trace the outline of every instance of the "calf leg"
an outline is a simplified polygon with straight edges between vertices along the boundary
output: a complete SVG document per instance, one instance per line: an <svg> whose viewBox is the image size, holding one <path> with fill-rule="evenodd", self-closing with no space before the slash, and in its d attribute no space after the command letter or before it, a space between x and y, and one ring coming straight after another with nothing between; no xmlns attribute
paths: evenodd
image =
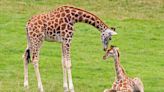
<svg viewBox="0 0 164 92"><path fill-rule="evenodd" d="M140 78L137 77L133 79L133 80L135 84L135 90L140 90L137 92L144 92L144 87L142 82Z"/></svg>
<svg viewBox="0 0 164 92"><path fill-rule="evenodd" d="M105 89L104 92L118 92L116 90L112 89Z"/></svg>

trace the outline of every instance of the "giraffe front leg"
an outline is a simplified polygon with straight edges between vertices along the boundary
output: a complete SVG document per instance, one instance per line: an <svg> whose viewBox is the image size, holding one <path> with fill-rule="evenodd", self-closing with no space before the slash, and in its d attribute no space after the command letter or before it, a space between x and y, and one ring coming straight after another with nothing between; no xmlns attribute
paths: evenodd
<svg viewBox="0 0 164 92"><path fill-rule="evenodd" d="M74 92L74 87L72 79L71 67L71 63L70 52L70 43L66 43L65 45L64 43L64 55L66 60L66 64L65 62L68 75L68 79L69 87L70 92Z"/></svg>
<svg viewBox="0 0 164 92"><path fill-rule="evenodd" d="M71 60L67 61L67 63L68 74L69 86L70 92L74 92L74 87L72 79L71 66Z"/></svg>
<svg viewBox="0 0 164 92"><path fill-rule="evenodd" d="M64 92L68 92L69 91L68 87L67 74L66 65L66 61L64 57L64 49L62 44L62 61L63 75L63 84Z"/></svg>
<svg viewBox="0 0 164 92"><path fill-rule="evenodd" d="M63 65L63 84L64 92L69 92L68 85L67 76L67 72L66 67L67 66ZM63 63L64 63L64 62L63 61Z"/></svg>

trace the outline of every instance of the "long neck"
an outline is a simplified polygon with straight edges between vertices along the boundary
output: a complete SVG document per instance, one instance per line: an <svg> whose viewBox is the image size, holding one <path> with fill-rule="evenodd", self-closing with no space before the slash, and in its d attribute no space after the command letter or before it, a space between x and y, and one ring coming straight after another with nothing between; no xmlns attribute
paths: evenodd
<svg viewBox="0 0 164 92"><path fill-rule="evenodd" d="M117 78L118 80L123 79L126 77L125 74L124 70L120 64L120 61L118 56L117 56L115 57L114 58L115 63L115 67Z"/></svg>
<svg viewBox="0 0 164 92"><path fill-rule="evenodd" d="M71 18L71 19L73 23L73 24L79 22L81 22L89 24L93 26L99 30L100 32L101 30L101 32L106 30L107 28L108 30L108 26L104 23L96 16L93 14L88 12L81 9L80 9L73 7L69 7Z"/></svg>

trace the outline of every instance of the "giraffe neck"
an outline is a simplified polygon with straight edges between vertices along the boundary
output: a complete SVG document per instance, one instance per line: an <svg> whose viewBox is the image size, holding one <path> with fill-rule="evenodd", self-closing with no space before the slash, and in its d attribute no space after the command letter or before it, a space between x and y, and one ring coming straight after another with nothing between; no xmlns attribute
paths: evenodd
<svg viewBox="0 0 164 92"><path fill-rule="evenodd" d="M118 80L123 79L126 77L125 74L124 70L120 63L119 57L118 56L114 58L115 63L115 67L117 78Z"/></svg>
<svg viewBox="0 0 164 92"><path fill-rule="evenodd" d="M108 26L99 19L98 17L91 13L81 9L73 7L68 6L64 6L59 8L54 12L60 11L61 15L64 15L65 16L64 19L66 22L72 25L78 22L81 22L86 23L93 26L99 30L101 32L106 31L104 30L108 29ZM65 11L65 14L62 14L62 11Z"/></svg>
<svg viewBox="0 0 164 92"><path fill-rule="evenodd" d="M91 25L96 28L100 31L102 32L106 30L107 28L108 30L108 26L97 17L94 15L88 12L84 11L83 12L81 15L80 13L76 15L75 14L75 18L74 23L81 22L86 23L90 25ZM78 10L79 12L82 10Z"/></svg>

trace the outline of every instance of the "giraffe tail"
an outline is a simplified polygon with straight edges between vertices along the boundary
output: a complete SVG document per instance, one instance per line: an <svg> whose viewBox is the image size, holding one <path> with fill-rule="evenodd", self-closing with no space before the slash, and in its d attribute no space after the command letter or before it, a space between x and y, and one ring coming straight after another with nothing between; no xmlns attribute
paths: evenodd
<svg viewBox="0 0 164 92"><path fill-rule="evenodd" d="M27 62L28 64L31 60L30 59L31 56L30 55L30 49L28 47L25 51L24 58Z"/></svg>
<svg viewBox="0 0 164 92"><path fill-rule="evenodd" d="M28 28L26 26L27 38L27 47L24 53L24 56L23 56L26 62L29 63L31 61L30 56L31 58L30 53L30 40L28 34Z"/></svg>

